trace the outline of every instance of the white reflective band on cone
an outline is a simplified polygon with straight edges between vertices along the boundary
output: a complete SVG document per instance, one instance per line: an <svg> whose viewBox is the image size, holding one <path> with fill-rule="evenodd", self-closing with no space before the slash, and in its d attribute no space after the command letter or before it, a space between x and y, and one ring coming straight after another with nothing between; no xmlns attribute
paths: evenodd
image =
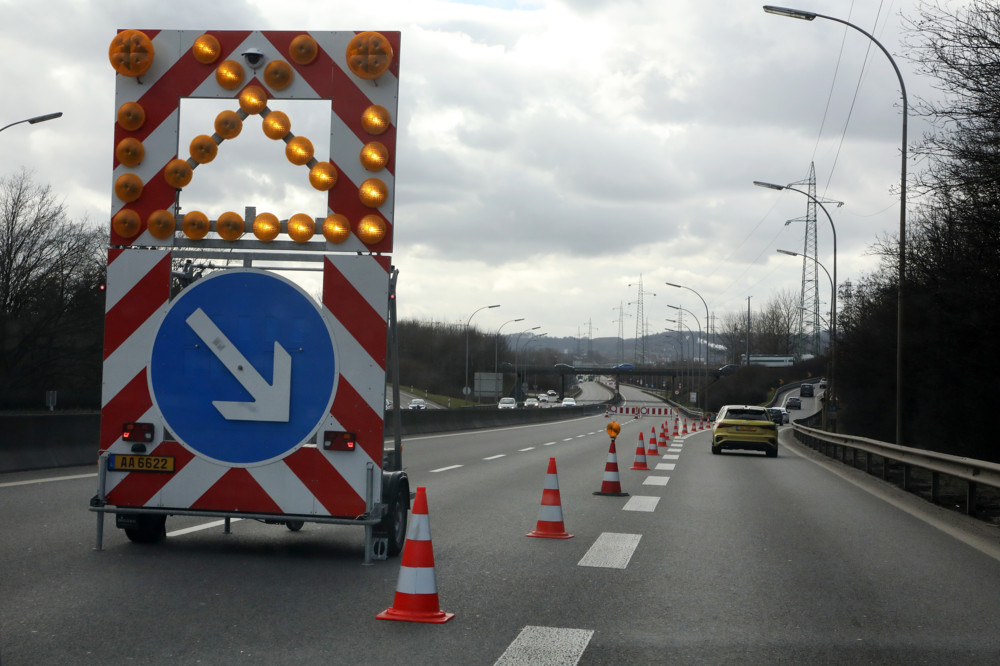
<svg viewBox="0 0 1000 666"><path fill-rule="evenodd" d="M411 567L401 566L397 584L397 592L409 594L437 594L435 571L434 567Z"/></svg>
<svg viewBox="0 0 1000 666"><path fill-rule="evenodd" d="M542 505L539 511L538 520L546 522L563 522L563 518L560 504L552 506L548 505Z"/></svg>
<svg viewBox="0 0 1000 666"><path fill-rule="evenodd" d="M406 538L409 540L420 541L431 541L428 514L411 514Z"/></svg>

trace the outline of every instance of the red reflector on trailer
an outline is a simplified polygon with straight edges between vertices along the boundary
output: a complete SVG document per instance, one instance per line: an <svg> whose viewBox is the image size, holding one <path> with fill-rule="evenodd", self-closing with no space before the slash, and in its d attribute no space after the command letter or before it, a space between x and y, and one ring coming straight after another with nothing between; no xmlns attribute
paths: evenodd
<svg viewBox="0 0 1000 666"><path fill-rule="evenodd" d="M122 425L122 439L127 442L131 442L152 443L154 436L154 424L150 423L143 423L129 422Z"/></svg>
<svg viewBox="0 0 1000 666"><path fill-rule="evenodd" d="M324 450L345 451L354 451L357 445L354 433L331 431L324 431L323 446Z"/></svg>

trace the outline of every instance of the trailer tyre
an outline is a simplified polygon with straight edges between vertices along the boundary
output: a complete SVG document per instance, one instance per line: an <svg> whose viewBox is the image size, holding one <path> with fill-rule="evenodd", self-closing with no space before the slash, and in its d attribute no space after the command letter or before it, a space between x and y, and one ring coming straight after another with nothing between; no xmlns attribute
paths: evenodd
<svg viewBox="0 0 1000 666"><path fill-rule="evenodd" d="M124 528L127 538L134 543L155 543L161 541L166 538L165 523L166 519L166 515L157 515L146 514L138 516L138 525L134 528Z"/></svg>
<svg viewBox="0 0 1000 666"><path fill-rule="evenodd" d="M298 520L290 520L285 523L287 528L291 531L296 532L302 529L304 525L304 521Z"/></svg>
<svg viewBox="0 0 1000 666"><path fill-rule="evenodd" d="M388 511L374 531L376 536L387 538L387 555L392 556L398 556L403 549L405 542L407 526L409 495L408 487L401 484L389 505Z"/></svg>

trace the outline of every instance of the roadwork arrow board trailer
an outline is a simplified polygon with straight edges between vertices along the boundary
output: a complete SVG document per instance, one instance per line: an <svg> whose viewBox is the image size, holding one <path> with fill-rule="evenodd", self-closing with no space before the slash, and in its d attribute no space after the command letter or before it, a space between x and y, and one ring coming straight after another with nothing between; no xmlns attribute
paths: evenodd
<svg viewBox="0 0 1000 666"><path fill-rule="evenodd" d="M299 529L306 522L362 525L366 531L365 562L399 553L405 539L410 488L397 451L390 469L382 469L387 328L394 323L395 270L391 265L399 32L189 31L119 31L108 54L117 73L114 182L107 278L99 486L90 508L98 513L97 546L102 547L104 513L111 513L132 541L162 540L168 515L225 517L251 518ZM328 194L323 215L285 211L259 214L243 201L246 221L233 211L212 217L197 210L180 215L183 188L258 116L267 136L284 140L287 160L302 167L304 183ZM315 160L311 141L291 134L287 116L269 110L270 99L312 99L330 102L330 160ZM218 115L214 132L192 140L189 158L178 157L180 101L191 97L231 100L233 108ZM322 298L318 304L300 285L272 271L253 267L259 261L322 264ZM171 297L174 261L240 259L243 267L215 270L196 280L189 274ZM223 201L220 210L239 206Z"/></svg>

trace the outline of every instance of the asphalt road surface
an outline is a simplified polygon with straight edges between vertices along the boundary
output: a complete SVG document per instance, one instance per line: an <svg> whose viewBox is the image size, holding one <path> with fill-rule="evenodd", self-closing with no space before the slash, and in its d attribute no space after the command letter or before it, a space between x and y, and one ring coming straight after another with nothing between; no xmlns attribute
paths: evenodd
<svg viewBox="0 0 1000 666"><path fill-rule="evenodd" d="M413 486L426 486L440 608L456 616L443 625L379 621L375 616L393 604L399 571L399 558L364 566L362 529L308 524L299 532L251 521L234 522L229 535L211 521L177 516L167 520L168 540L157 545L133 545L107 518L103 551L94 551L96 515L86 510L97 481L92 467L0 475L0 656L3 666L50 664L361 664L776 664L1000 664L997 601L1000 597L1000 549L995 531L931 506L792 445L786 425L777 460L754 454L710 455L708 430L675 438L647 460L652 471L632 471L638 434L658 433L663 419L626 420L616 443L620 484L628 497L598 496L611 446L602 416L541 425L406 438L403 458ZM563 520L571 539L526 538L537 522L549 459L556 458Z"/></svg>

